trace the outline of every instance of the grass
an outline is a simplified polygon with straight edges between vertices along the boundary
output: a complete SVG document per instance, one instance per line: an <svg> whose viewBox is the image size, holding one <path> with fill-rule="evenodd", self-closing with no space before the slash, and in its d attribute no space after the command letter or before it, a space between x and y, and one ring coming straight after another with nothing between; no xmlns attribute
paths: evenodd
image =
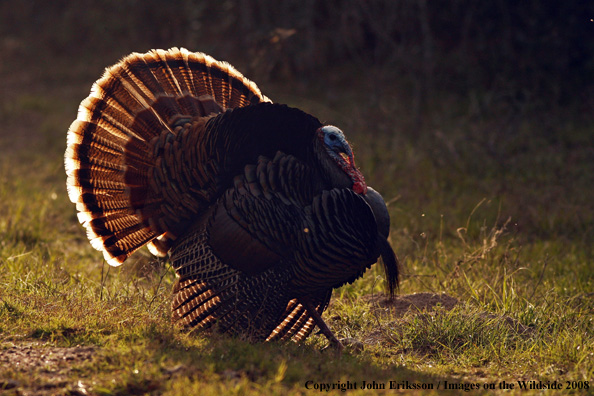
<svg viewBox="0 0 594 396"><path fill-rule="evenodd" d="M421 292L444 293L460 301L452 310L446 307L402 313L376 302L384 288L382 271L376 265L361 280L337 290L325 317L338 337L354 339L341 357L320 350L327 342L322 336L312 336L303 344L250 344L242 340L219 335L182 333L169 323L169 301L174 275L169 265L141 252L120 268L109 268L89 245L66 195L62 160L66 130L89 83L33 90L11 100L2 98L0 112L0 273L0 386L6 393L126 395L135 394L286 394L293 395L318 393L320 383L344 387L347 382L386 384L448 384L455 388L478 384L482 393L491 385L499 391L503 381L514 386L512 393L539 393L518 390L518 381L557 382L592 394L594 374L594 277L591 241L594 223L591 177L594 171L591 151L583 145L591 135L586 125L533 118L515 123L497 125L491 117L472 115L444 99L442 107L431 108L417 136L413 133L415 123L406 117L403 98L380 98L381 107L355 105L357 99L347 96L357 89L350 86L327 100L313 88L302 96L322 98L314 101L286 95L275 85L263 91L280 101L292 103L343 127L354 144L358 161L369 183L385 195L392 217L391 241L402 262L403 274L400 295ZM90 348L88 356L58 361L24 357L18 365L4 361L13 347L32 349L31 356ZM556 133L542 136L539 123L548 121ZM504 136L491 134L492 129L504 130ZM363 394L368 391L358 389L348 393Z"/></svg>

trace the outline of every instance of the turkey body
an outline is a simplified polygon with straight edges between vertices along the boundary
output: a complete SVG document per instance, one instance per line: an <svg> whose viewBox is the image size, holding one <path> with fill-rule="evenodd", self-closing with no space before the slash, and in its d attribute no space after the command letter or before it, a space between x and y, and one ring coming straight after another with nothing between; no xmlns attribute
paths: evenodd
<svg viewBox="0 0 594 396"><path fill-rule="evenodd" d="M90 96L80 104L78 116L69 129L65 162L68 191L93 247L102 251L110 265L119 265L144 244L160 257L168 254L178 277L173 293L172 320L189 328L211 328L257 340L303 340L317 324L333 344L341 345L320 318L335 288L358 279L381 255L391 294L398 283L397 259L386 239L389 232L389 216L381 195L366 185L343 133L338 128L320 123L315 117L288 106L271 103L256 86L232 67L203 54L175 48L130 55L111 68L93 86Z"/></svg>

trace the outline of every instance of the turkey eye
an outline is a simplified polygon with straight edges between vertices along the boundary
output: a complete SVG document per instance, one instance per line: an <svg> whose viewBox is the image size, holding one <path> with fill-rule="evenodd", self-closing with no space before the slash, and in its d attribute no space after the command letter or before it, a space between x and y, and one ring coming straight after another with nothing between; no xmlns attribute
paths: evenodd
<svg viewBox="0 0 594 396"><path fill-rule="evenodd" d="M331 135L330 133L329 138L331 141L336 141L337 139L336 135L332 134Z"/></svg>

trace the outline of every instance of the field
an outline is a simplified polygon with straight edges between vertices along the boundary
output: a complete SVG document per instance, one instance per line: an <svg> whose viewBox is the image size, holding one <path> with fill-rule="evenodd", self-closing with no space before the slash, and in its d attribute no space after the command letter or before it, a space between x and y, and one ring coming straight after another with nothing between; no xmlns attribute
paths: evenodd
<svg viewBox="0 0 594 396"><path fill-rule="evenodd" d="M68 126L76 116L76 108L104 68L129 52L148 48L118 48L104 54L47 52L35 57L17 35L3 39L0 91L0 393L9 395L260 394L303 395L343 389L354 395L369 393L364 384L379 393L422 394L450 389L449 395L510 390L512 394L538 394L541 387L561 387L553 393L594 393L594 186L594 157L591 107L559 106L550 111L523 102L515 106L488 91L461 97L439 92L415 112L414 86L382 70L370 70L362 77L356 65L337 65L301 84L294 80L268 79L258 85L272 100L299 107L344 130L354 147L357 162L368 183L383 194L392 216L390 241L401 262L402 277L397 299L386 299L382 269L377 264L358 281L335 291L324 320L347 345L343 355L321 350L328 341L321 335L311 336L304 344L252 344L240 339L213 334L187 334L170 325L170 293L175 277L168 261L155 259L144 249L119 268L110 268L89 244L66 193L63 160Z"/></svg>

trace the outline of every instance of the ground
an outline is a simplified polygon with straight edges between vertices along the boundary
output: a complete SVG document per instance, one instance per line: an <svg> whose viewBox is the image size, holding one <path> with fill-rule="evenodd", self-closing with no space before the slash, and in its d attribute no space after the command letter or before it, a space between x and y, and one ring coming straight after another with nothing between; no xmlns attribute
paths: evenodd
<svg viewBox="0 0 594 396"><path fill-rule="evenodd" d="M3 342L0 352L0 363L5 369L25 375L34 375L36 380L32 382L10 379L0 380L0 388L9 391L13 390L16 394L31 395L48 395L61 394L66 389L69 395L84 395L89 393L87 389L91 384L92 379L73 380L70 372L73 366L78 366L85 363L90 364L100 361L105 357L97 356L98 348L93 346L56 347L50 342L16 340ZM425 321L437 311L442 312L451 310L459 303L458 299L445 294L425 293L416 293L398 296L393 299L381 294L364 296L363 299L374 314L399 318L408 314ZM363 339L346 338L342 339L350 353L358 353L367 345L378 344L385 340L384 329L369 332ZM511 327L520 332L529 330L512 318L506 317L502 319ZM240 371L226 370L221 374L229 379L240 379L242 375ZM171 375L182 372L187 368L180 364L165 370ZM483 313L485 319L493 319L494 315Z"/></svg>

